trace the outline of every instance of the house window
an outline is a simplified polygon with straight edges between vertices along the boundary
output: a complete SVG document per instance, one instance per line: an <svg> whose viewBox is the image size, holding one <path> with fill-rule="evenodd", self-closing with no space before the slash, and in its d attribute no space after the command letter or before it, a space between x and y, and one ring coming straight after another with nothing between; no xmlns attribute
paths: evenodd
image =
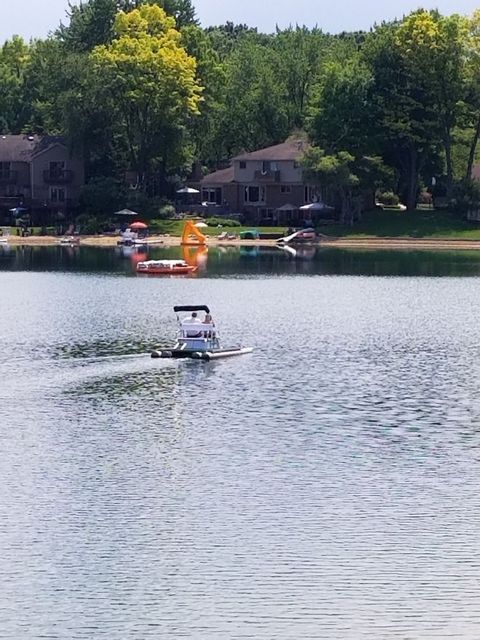
<svg viewBox="0 0 480 640"><path fill-rule="evenodd" d="M263 174L267 174L271 169L271 165L270 161L263 161L262 164L262 172Z"/></svg>
<svg viewBox="0 0 480 640"><path fill-rule="evenodd" d="M282 194L290 194L291 192L291 185L282 184L280 188Z"/></svg>
<svg viewBox="0 0 480 640"><path fill-rule="evenodd" d="M202 188L202 202L212 203L218 205L222 204L222 187L217 187L215 188Z"/></svg>
<svg viewBox="0 0 480 640"><path fill-rule="evenodd" d="M10 162L0 162L0 178L7 179L10 177Z"/></svg>
<svg viewBox="0 0 480 640"><path fill-rule="evenodd" d="M49 164L49 175L51 179L54 179L62 176L65 169L65 162L63 161L51 161Z"/></svg>
<svg viewBox="0 0 480 640"><path fill-rule="evenodd" d="M246 169L246 161L240 161L239 164L239 168L242 169Z"/></svg>
<svg viewBox="0 0 480 640"><path fill-rule="evenodd" d="M50 188L50 199L52 203L64 203L65 201L65 189L63 188L54 187Z"/></svg>
<svg viewBox="0 0 480 640"><path fill-rule="evenodd" d="M265 202L265 187L261 186L246 186L245 189L244 199L245 203L250 204L256 204Z"/></svg>
<svg viewBox="0 0 480 640"><path fill-rule="evenodd" d="M299 169L300 167L300 163L298 161L294 161L293 164L294 169Z"/></svg>

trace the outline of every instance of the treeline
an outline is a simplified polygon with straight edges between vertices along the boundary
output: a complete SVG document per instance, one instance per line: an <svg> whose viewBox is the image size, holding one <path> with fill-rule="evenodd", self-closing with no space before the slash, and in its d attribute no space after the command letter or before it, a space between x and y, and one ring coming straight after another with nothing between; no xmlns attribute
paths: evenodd
<svg viewBox="0 0 480 640"><path fill-rule="evenodd" d="M125 202L125 175L136 188L127 197L144 201L144 206L158 206L158 198L171 196L177 183L187 176L196 162L209 171L242 150L251 150L283 141L294 132L305 131L314 145L303 162L311 180L326 186L341 201L343 217L351 221L360 213L363 192L374 189L397 193L410 209L415 207L420 191L428 189L462 207L479 198L471 178L480 132L480 11L469 17L419 10L396 22L380 24L367 33L326 34L319 29L294 27L266 35L246 25L230 24L204 29L199 26L191 0L158 0L152 3L132 0L89 0L70 8L68 18L46 39L27 43L14 35L0 50L0 132L66 134L72 146L84 153L89 180L84 193L84 206L105 211Z"/></svg>

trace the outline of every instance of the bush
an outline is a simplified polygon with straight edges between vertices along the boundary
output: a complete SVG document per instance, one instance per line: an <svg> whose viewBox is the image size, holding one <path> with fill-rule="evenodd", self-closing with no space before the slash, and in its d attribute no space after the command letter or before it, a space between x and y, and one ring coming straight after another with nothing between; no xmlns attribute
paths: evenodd
<svg viewBox="0 0 480 640"><path fill-rule="evenodd" d="M75 219L76 226L80 227L80 233L83 235L91 235L102 232L101 231L105 221L99 220L95 217L91 216L87 214L81 214Z"/></svg>
<svg viewBox="0 0 480 640"><path fill-rule="evenodd" d="M240 227L241 225L239 221L235 220L218 217L212 217L205 220L206 224L211 227L221 226L226 227Z"/></svg>
<svg viewBox="0 0 480 640"><path fill-rule="evenodd" d="M398 195L391 191L381 192L377 193L377 201L381 204L385 206L397 206L400 201Z"/></svg>
<svg viewBox="0 0 480 640"><path fill-rule="evenodd" d="M471 211L476 211L480 209L480 182L476 180L465 180L455 184L453 191L453 195L449 203L450 208L459 213L466 214Z"/></svg>
<svg viewBox="0 0 480 640"><path fill-rule="evenodd" d="M158 213L158 217L161 219L167 219L171 218L175 215L176 211L175 207L171 204L167 203L160 206Z"/></svg>
<svg viewBox="0 0 480 640"><path fill-rule="evenodd" d="M125 191L124 186L113 178L99 176L101 177L92 178L88 183L83 186L80 196L80 206L84 213L90 216L108 216L118 209L122 208L125 197Z"/></svg>

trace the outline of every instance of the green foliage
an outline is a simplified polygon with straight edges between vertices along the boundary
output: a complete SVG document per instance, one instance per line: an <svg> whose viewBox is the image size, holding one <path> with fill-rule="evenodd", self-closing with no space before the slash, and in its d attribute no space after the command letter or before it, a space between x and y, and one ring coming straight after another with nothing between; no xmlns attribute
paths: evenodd
<svg viewBox="0 0 480 640"><path fill-rule="evenodd" d="M97 105L108 113L116 124L118 139L123 146L118 149L137 176L137 184L142 190L151 191L154 171L159 173L163 181L170 172L181 164L181 156L184 151L183 132L189 118L198 114L201 95L201 90L196 77L196 62L181 45L181 35L175 28L174 19L167 16L162 9L154 5L141 5L138 10L117 14L114 28L117 36L109 46L98 46L92 52L90 58L92 63Z"/></svg>
<svg viewBox="0 0 480 640"><path fill-rule="evenodd" d="M477 180L464 180L458 182L455 184L450 202L450 208L456 212L464 215L471 211L478 211L480 208L480 182Z"/></svg>
<svg viewBox="0 0 480 640"><path fill-rule="evenodd" d="M240 227L241 223L236 220L218 217L210 217L205 220L206 224L210 227L215 227L219 226L228 227Z"/></svg>
<svg viewBox="0 0 480 640"><path fill-rule="evenodd" d="M399 204L400 200L398 195L391 191L381 191L377 193L376 198L379 203L388 206L395 206Z"/></svg>
<svg viewBox="0 0 480 640"><path fill-rule="evenodd" d="M80 198L80 205L85 214L93 216L96 215L107 216L122 208L123 203L125 200L125 187L120 182L113 178L99 176L92 179L83 187Z"/></svg>
<svg viewBox="0 0 480 640"><path fill-rule="evenodd" d="M173 204L167 203L169 204L163 204L159 209L158 214L161 220L162 219L167 219L171 218L175 215L176 211L175 207Z"/></svg>

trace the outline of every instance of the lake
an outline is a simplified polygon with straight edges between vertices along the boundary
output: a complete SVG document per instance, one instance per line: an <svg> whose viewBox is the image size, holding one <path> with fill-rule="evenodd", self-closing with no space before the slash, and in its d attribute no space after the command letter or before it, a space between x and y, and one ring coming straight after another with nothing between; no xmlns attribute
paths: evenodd
<svg viewBox="0 0 480 640"><path fill-rule="evenodd" d="M159 638L299 640L477 639L480 635L480 324L478 320L480 253L305 251L294 256L274 248L212 250L198 259L199 271L193 277L136 277L133 264L140 257L114 249L0 247L0 489L0 638L30 640L43 638L113 640ZM215 362L151 360L148 350L170 342L175 332L174 304L209 304L224 339L255 347L252 355ZM152 251L151 257L180 257L178 249Z"/></svg>

